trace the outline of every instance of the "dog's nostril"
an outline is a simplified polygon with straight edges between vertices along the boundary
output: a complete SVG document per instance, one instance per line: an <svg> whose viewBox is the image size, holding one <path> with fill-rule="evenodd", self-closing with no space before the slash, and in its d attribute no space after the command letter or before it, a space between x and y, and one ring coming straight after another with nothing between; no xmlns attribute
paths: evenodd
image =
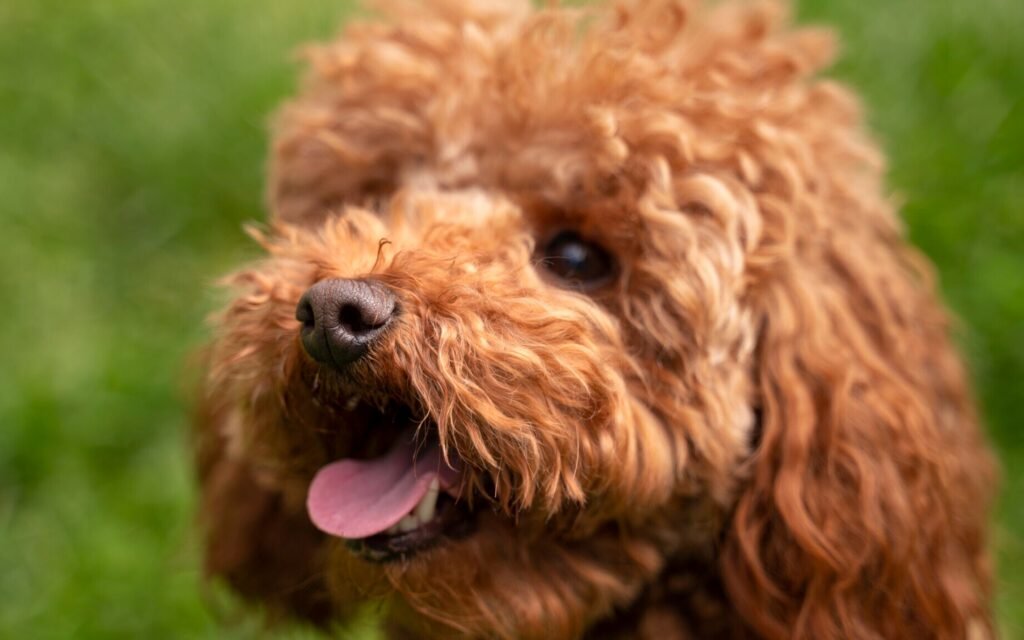
<svg viewBox="0 0 1024 640"><path fill-rule="evenodd" d="M364 318L363 309L354 304L343 304L338 313L338 321L340 326L354 335L360 335L368 332L382 325L369 322Z"/></svg>
<svg viewBox="0 0 1024 640"><path fill-rule="evenodd" d="M315 325L315 314L311 303L308 298L304 297L300 302L296 310L296 318L302 325L304 330L314 329Z"/></svg>

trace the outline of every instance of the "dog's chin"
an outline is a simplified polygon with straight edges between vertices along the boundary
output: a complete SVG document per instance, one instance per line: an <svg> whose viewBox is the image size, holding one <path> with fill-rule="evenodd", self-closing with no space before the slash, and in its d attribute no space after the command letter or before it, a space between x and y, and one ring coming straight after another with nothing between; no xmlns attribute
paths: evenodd
<svg viewBox="0 0 1024 640"><path fill-rule="evenodd" d="M346 445L337 457L319 470L310 485L307 506L310 519L324 533L342 539L353 553L367 561L382 563L408 560L426 551L473 534L476 528L476 518L464 489L462 461L450 449L447 456L442 453L436 424L406 402L393 397L372 397L349 389L335 415L342 422L336 427L347 432Z"/></svg>

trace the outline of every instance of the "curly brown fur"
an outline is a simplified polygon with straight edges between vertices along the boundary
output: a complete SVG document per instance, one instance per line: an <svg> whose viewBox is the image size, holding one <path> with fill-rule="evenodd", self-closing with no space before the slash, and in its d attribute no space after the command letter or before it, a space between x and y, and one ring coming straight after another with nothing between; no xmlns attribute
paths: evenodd
<svg viewBox="0 0 1024 640"><path fill-rule="evenodd" d="M883 160L863 131L856 99L836 83L812 77L833 54L829 33L788 28L779 4L766 3L635 2L600 10L533 9L524 1L388 2L393 21L352 24L339 41L309 49L310 73L300 97L285 107L276 127L270 179L271 228L254 234L269 256L229 279L238 294L218 321L199 424L207 568L279 613L342 621L366 601L386 601L392 634L515 638L628 637L956 638L990 636L990 574L984 540L994 473L927 263L908 245L881 183ZM398 399L434 425L445 454L465 462L460 491L476 520L475 531L399 562L373 565L309 524L303 503L314 473L379 431L347 403L356 392L370 403ZM294 308L305 290L324 278L369 278L393 290L403 310L395 328L344 376L318 365L302 351ZM538 261L538 248L553 231L569 228L606 247L619 263L614 281L585 294L554 282Z"/></svg>

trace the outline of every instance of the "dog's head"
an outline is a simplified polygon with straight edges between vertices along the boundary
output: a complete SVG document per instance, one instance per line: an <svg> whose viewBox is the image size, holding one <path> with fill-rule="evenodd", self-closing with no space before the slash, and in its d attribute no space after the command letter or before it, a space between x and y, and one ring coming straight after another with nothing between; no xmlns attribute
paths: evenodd
<svg viewBox="0 0 1024 640"><path fill-rule="evenodd" d="M352 26L338 43L309 50L313 70L302 95L281 114L273 151L270 230L255 233L270 257L232 278L240 293L222 317L208 387L229 415L222 426L233 456L248 462L263 483L299 502L333 547L326 571L338 602L398 592L401 608L452 629L510 637L575 635L602 616L635 600L673 558L693 554L710 559L745 622L763 632L832 632L891 608L892 630L921 620L957 624L980 611L979 541L942 544L956 511L981 509L984 480L950 457L953 444L977 455L970 413L958 364L946 345L945 325L879 187L880 161L859 133L856 103L832 83L807 79L830 55L830 40L818 31L778 31L778 12L764 5L699 10L678 2L643 3L598 14L440 1L402 5L398 23ZM915 601L917 561L934 552L952 554L966 577L938 598ZM861 589L873 573L898 585L899 601L855 599L845 608L812 606Z"/></svg>

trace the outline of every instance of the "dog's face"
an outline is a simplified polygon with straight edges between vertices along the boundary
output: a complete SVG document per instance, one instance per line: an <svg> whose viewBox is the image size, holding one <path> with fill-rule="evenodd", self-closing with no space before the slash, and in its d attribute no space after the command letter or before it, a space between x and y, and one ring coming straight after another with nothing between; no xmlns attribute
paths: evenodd
<svg viewBox="0 0 1024 640"><path fill-rule="evenodd" d="M354 27L341 43L312 51L314 74L302 97L283 112L275 147L271 198L277 221L259 237L269 257L233 278L241 292L223 317L210 383L229 414L222 427L231 451L312 520L332 549L325 570L338 602L399 593L398 610L469 632L521 637L574 635L608 611L629 604L673 556L713 547L748 475L765 408L777 423L786 417L778 406L763 407L765 377L755 361L769 304L788 337L801 330L799 304L780 306L770 285L776 266L829 223L817 208L825 194L871 217L876 178L858 138L824 125L854 118L849 99L833 87L806 83L801 76L827 56L825 42L814 34L771 36L771 14L748 10L700 18L696 32L685 25L694 18L672 2L614 14L582 37L570 12L476 9L442 2L398 27ZM863 174L852 190L844 173L851 166ZM865 226L888 227L887 214Z"/></svg>
<svg viewBox="0 0 1024 640"><path fill-rule="evenodd" d="M753 421L748 383L754 328L740 302L744 259L738 231L706 211L671 213L624 185L590 201L540 202L496 184L463 190L406 189L376 211L351 208L306 228L283 228L265 242L273 257L241 278L255 289L234 303L225 340L237 357L231 376L249 400L237 410L238 443L275 482L307 494L308 515L322 531L347 542L347 552L381 567L398 589L437 580L478 593L501 574L500 591L528 583L542 605L545 574L560 587L578 571L606 571L613 581L623 558L604 556L590 546L630 543L654 555L661 551L656 519L668 504L691 498L706 517L710 499L727 504L735 474L750 449ZM623 602L658 562L643 557L620 596ZM467 553L488 571L466 581ZM562 561L566 566L550 575L549 567Z"/></svg>

